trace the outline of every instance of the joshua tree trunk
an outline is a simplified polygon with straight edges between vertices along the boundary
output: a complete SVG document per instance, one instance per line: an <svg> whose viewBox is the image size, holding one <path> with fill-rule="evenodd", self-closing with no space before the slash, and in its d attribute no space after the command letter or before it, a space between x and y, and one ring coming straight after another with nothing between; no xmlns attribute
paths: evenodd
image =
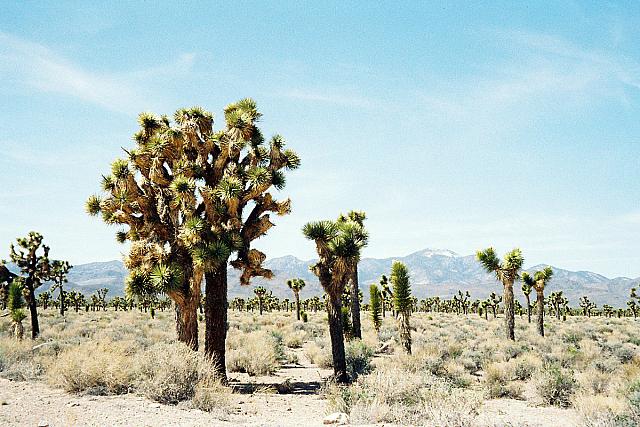
<svg viewBox="0 0 640 427"><path fill-rule="evenodd" d="M537 309L537 327L539 335L544 337L544 295L543 291L537 291L537 303L536 301Z"/></svg>
<svg viewBox="0 0 640 427"><path fill-rule="evenodd" d="M28 291L27 302L29 306L31 323L32 333L31 335L32 339L36 339L40 332L37 312L37 308L35 295L33 285L29 279L25 280L25 286Z"/></svg>
<svg viewBox="0 0 640 427"><path fill-rule="evenodd" d="M348 378L346 370L346 365L343 328L342 321L342 302L339 294L335 295L330 294L327 306L330 333L332 348L332 356L335 379L337 383L348 383Z"/></svg>
<svg viewBox="0 0 640 427"><path fill-rule="evenodd" d="M514 330L515 326L514 296L513 291L513 283L506 283L504 287L504 303L505 325L507 338L515 342L515 334Z"/></svg>
<svg viewBox="0 0 640 427"><path fill-rule="evenodd" d="M531 310L530 297L529 295L525 295L527 303L527 309L528 319L528 323L531 323Z"/></svg>
<svg viewBox="0 0 640 427"><path fill-rule="evenodd" d="M19 322L14 322L13 327L13 332L14 338L18 340L22 340L24 336L24 327L21 321Z"/></svg>
<svg viewBox="0 0 640 427"><path fill-rule="evenodd" d="M362 339L360 316L360 304L359 297L358 274L357 264L356 266L351 279L351 304L352 326L352 334L354 338Z"/></svg>
<svg viewBox="0 0 640 427"><path fill-rule="evenodd" d="M60 290L60 315L63 316L64 316L65 310L65 300L62 288Z"/></svg>
<svg viewBox="0 0 640 427"><path fill-rule="evenodd" d="M263 305L262 298L259 297L258 299L259 307L259 314L262 315L263 313Z"/></svg>
<svg viewBox="0 0 640 427"><path fill-rule="evenodd" d="M407 354L411 354L411 347L412 345L410 327L410 317L409 310L405 312L398 312L399 334L400 340L403 347Z"/></svg>
<svg viewBox="0 0 640 427"><path fill-rule="evenodd" d="M301 317L300 312L300 307L299 292L296 292L295 295L295 302L297 319L299 322Z"/></svg>
<svg viewBox="0 0 640 427"><path fill-rule="evenodd" d="M205 355L211 358L215 366L216 373L221 381L226 384L227 383L226 370L225 345L227 332L227 310L228 306L227 297L227 266L225 262L213 272L205 273L206 286L205 287L205 319L206 323L205 340Z"/></svg>
<svg viewBox="0 0 640 427"><path fill-rule="evenodd" d="M193 350L198 351L198 332L197 309L197 296L194 298L190 298L180 302L181 303L176 302L175 308L176 322L176 330L178 341L183 342Z"/></svg>

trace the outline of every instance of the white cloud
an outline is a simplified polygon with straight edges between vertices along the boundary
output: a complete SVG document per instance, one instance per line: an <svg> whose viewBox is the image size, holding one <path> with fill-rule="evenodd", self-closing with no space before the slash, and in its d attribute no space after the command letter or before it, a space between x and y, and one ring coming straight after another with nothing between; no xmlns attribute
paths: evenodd
<svg viewBox="0 0 640 427"><path fill-rule="evenodd" d="M103 107L109 110L132 115L147 108L151 94L144 90L144 83L151 78L171 76L187 73L191 70L194 60L194 54L183 54L176 60L147 69L124 73L102 73L89 70L77 65L46 47L5 33L0 32L0 73L5 81L18 81L41 91L66 95Z"/></svg>

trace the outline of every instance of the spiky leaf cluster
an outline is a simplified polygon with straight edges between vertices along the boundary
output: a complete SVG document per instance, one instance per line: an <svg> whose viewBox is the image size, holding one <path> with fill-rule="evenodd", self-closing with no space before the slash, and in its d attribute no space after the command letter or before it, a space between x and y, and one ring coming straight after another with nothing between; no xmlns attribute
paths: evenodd
<svg viewBox="0 0 640 427"><path fill-rule="evenodd" d="M501 262L494 249L491 247L481 251L479 251L475 254L477 259L488 273L494 273L497 279L504 284L513 284L519 276L519 272L523 266L524 260L521 250L517 248L507 253L504 257L503 261Z"/></svg>
<svg viewBox="0 0 640 427"><path fill-rule="evenodd" d="M397 312L410 312L412 304L410 280L409 273L406 265L398 261L394 261L392 265L390 279L393 286L393 299L394 307Z"/></svg>

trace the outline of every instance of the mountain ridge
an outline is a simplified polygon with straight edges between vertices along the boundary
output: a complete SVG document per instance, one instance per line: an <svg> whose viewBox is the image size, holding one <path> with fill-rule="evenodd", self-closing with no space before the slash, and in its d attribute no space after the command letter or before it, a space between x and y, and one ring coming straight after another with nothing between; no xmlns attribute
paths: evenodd
<svg viewBox="0 0 640 427"><path fill-rule="evenodd" d="M370 283L378 283L380 276L389 272L393 259L405 262L411 274L413 294L419 298L434 296L450 298L460 290L469 290L473 298L485 298L492 292L502 292L502 286L492 274L487 274L476 260L474 255L461 255L446 249L423 249L404 256L383 258L364 257L359 264L360 286L367 300ZM573 305L577 305L580 297L586 295L597 304L608 304L620 307L625 306L631 288L640 283L640 278L617 277L612 279L590 271L572 271L553 266L554 276L547 288L547 294L561 289ZM303 298L321 294L322 290L316 278L308 269L316 260L301 260L291 254L266 260L264 265L273 271L274 279L254 278L250 286L240 286L239 281L239 272L229 268L229 297L252 297L255 284L265 286L277 296L283 298L292 298L291 292L286 285L286 280L295 277L303 278L308 285L300 292ZM124 280L128 272L121 261L114 260L77 265L70 271L68 287L88 294L105 287L110 290L108 296L123 295ZM546 264L537 264L524 271L532 272L547 266ZM520 285L516 283L516 296L523 301ZM39 291L47 290L50 285L44 284ZM9 270L16 272L15 266L8 264Z"/></svg>

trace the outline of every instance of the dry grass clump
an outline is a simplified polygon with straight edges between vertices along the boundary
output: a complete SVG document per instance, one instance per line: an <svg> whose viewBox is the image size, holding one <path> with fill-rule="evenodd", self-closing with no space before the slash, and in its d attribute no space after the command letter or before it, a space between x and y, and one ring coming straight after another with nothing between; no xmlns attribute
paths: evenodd
<svg viewBox="0 0 640 427"><path fill-rule="evenodd" d="M133 390L136 378L136 372L132 362L135 355L135 348L124 342L98 341L100 342L86 342L76 347L69 348L60 353L58 357L52 363L47 373L47 380L51 385L62 388L70 392L82 392L99 395L128 393Z"/></svg>
<svg viewBox="0 0 640 427"><path fill-rule="evenodd" d="M245 372L251 375L267 375L275 373L280 366L280 361L283 355L282 345L279 338L275 335L266 331L261 330L247 333L237 333L229 336L227 343L228 350L226 355L227 363L227 369L231 372Z"/></svg>
<svg viewBox="0 0 640 427"><path fill-rule="evenodd" d="M484 380L486 388L487 397L491 399L506 397L507 398L514 398L518 399L522 397L522 385L511 381L515 378L515 367L514 363L508 362L496 362L486 366L484 373Z"/></svg>
<svg viewBox="0 0 640 427"><path fill-rule="evenodd" d="M454 388L443 380L425 372L421 373L409 372L392 363L386 363L370 374L361 376L353 385L347 387L334 385L328 386L325 392L331 410L349 413L353 423L391 423L403 425L472 426L482 399L476 392Z"/></svg>
<svg viewBox="0 0 640 427"><path fill-rule="evenodd" d="M303 347L306 357L309 359L310 363L314 364L322 368L332 368L332 357L330 345L326 339L317 339L311 342L307 342Z"/></svg>

